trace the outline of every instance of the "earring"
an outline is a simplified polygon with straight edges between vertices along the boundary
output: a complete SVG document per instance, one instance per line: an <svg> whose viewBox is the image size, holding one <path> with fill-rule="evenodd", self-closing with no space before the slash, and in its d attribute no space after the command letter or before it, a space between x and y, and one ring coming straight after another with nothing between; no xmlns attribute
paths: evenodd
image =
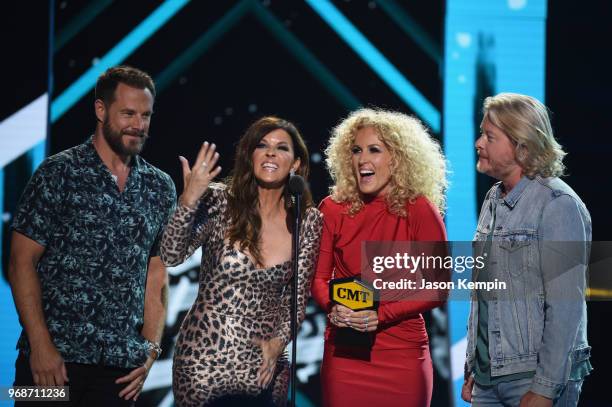
<svg viewBox="0 0 612 407"><path fill-rule="evenodd" d="M290 171L290 177L295 175L295 169L292 168Z"/></svg>

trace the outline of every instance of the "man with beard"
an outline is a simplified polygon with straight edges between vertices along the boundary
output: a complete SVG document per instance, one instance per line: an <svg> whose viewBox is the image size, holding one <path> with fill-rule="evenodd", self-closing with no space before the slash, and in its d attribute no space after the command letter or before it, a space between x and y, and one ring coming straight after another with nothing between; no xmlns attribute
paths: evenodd
<svg viewBox="0 0 612 407"><path fill-rule="evenodd" d="M23 330L16 347L20 350L16 365L15 386L69 386L70 403L61 405L106 406L131 405L138 396L151 365L161 352L159 345L164 324L167 292L167 275L159 256L159 240L175 204L176 196L174 185L170 177L138 156L147 139L155 94L154 82L146 73L131 67L122 66L109 69L98 78L95 91L95 112L98 122L94 134L84 143L47 158L35 173L25 189L12 224L11 254L8 275Z"/></svg>
<svg viewBox="0 0 612 407"><path fill-rule="evenodd" d="M503 281L507 283L506 288L472 291L464 383L461 397L473 406L568 407L577 405L583 382L592 369L587 335L586 274L592 235L591 217L584 203L573 189L560 178L564 173L563 159L566 154L554 137L547 108L534 97L514 93L503 93L484 99L481 133L476 143L478 157L477 170L498 180L485 196L474 239L475 253L485 259L484 264L472 277L479 282Z"/></svg>

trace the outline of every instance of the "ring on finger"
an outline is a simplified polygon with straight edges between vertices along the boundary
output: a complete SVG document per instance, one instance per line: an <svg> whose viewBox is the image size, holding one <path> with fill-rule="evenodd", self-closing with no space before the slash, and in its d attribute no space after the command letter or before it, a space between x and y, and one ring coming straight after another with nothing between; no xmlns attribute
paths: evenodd
<svg viewBox="0 0 612 407"><path fill-rule="evenodd" d="M203 162L202 165L203 167L207 167L208 164L205 162Z"/></svg>

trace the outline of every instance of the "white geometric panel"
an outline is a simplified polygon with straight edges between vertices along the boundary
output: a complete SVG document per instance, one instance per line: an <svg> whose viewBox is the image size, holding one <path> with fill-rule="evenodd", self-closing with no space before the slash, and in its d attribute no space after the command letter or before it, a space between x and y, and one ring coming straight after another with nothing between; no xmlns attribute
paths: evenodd
<svg viewBox="0 0 612 407"><path fill-rule="evenodd" d="M467 338L464 338L452 345L451 350L451 356L452 380L455 381L459 379L464 377L464 364L466 355L467 345Z"/></svg>
<svg viewBox="0 0 612 407"><path fill-rule="evenodd" d="M0 168L4 167L12 161L30 149L46 139L47 127L48 101L48 95L45 93L0 123Z"/></svg>

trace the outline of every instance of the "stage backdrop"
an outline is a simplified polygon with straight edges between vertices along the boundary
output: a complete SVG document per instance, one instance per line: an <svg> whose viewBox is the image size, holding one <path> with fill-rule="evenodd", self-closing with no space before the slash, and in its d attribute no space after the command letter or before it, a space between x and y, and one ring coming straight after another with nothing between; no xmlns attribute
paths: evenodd
<svg viewBox="0 0 612 407"><path fill-rule="evenodd" d="M0 249L0 386L10 386L13 380L14 366L16 355L15 346L20 330L17 316L6 277L9 249L9 225L20 194L28 179L46 155L46 143L48 131L48 108L50 77L50 58L49 47L52 17L52 6L46 2L40 2L35 13L32 13L32 6L21 2L9 2L3 6L3 34L0 40L2 44L2 74L4 83L8 85L4 97L0 98L0 210L1 218L0 239L2 243ZM0 401L0 405L7 405L7 401Z"/></svg>
<svg viewBox="0 0 612 407"><path fill-rule="evenodd" d="M47 153L53 154L83 141L94 130L93 89L97 76L111 65L126 63L148 71L156 80L158 92L149 141L143 156L173 176L179 193L182 189L178 154L193 159L202 140L218 143L224 173L231 168L234 144L249 123L264 115L275 114L295 122L305 137L312 155L311 185L316 201L327 195L328 177L321 157L331 129L348 112L360 106L374 106L403 111L419 117L444 146L452 172L447 224L451 240L471 240L479 205L478 200L490 181L474 176L474 141L478 131L480 103L485 96L501 91L525 92L544 100L545 0L433 0L429 2L312 0L301 1L243 0L216 2L178 0L90 1L57 1L11 4L8 22L11 35L3 35L4 53L14 62L5 67L18 82L17 100L3 97L0 115L0 202L3 223L2 234L3 276L6 269L8 244L7 228L23 185ZM449 326L445 308L426 314L436 370L433 406L461 405L458 394L465 342L466 302L450 303ZM175 334L196 293L199 256L198 252L188 262L170 270L170 302L163 342L164 354L152 370L138 405L172 406L170 370ZM320 404L318 383L325 315L311 303L298 340L299 406ZM0 387L12 381L15 341L20 330L5 277L0 282ZM452 342L452 364L449 358L449 336ZM47 141L47 122L51 127L51 137Z"/></svg>

